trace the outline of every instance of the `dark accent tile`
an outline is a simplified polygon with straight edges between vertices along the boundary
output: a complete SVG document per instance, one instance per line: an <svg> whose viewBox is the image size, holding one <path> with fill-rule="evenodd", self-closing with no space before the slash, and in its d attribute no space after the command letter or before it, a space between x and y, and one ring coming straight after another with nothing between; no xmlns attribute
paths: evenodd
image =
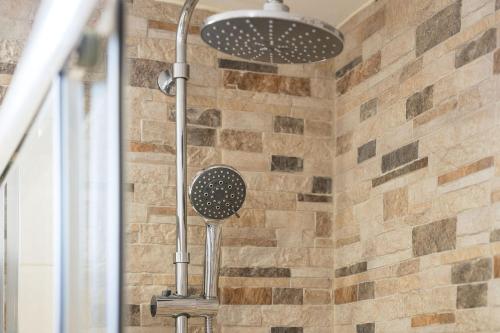
<svg viewBox="0 0 500 333"><path fill-rule="evenodd" d="M413 61L412 61L404 66L400 75L399 82L402 83L404 82L418 73L422 70L423 66L423 58L421 57L417 59Z"/></svg>
<svg viewBox="0 0 500 333"><path fill-rule="evenodd" d="M280 304L299 305L303 305L303 289L299 288L273 288L272 299L272 304Z"/></svg>
<svg viewBox="0 0 500 333"><path fill-rule="evenodd" d="M363 162L375 156L376 154L376 140L373 140L359 147L358 148L358 153L357 160L358 164Z"/></svg>
<svg viewBox="0 0 500 333"><path fill-rule="evenodd" d="M490 234L490 242L496 242L500 241L500 229L499 229L492 231Z"/></svg>
<svg viewBox="0 0 500 333"><path fill-rule="evenodd" d="M297 134L302 135L304 134L304 119L288 117L284 116L275 116L274 119L274 132L279 133Z"/></svg>
<svg viewBox="0 0 500 333"><path fill-rule="evenodd" d="M375 323L367 323L363 324L360 324L356 325L356 333L375 333Z"/></svg>
<svg viewBox="0 0 500 333"><path fill-rule="evenodd" d="M433 107L433 96L434 86L429 86L421 91L414 94L407 99L406 104L406 119L408 120L412 119Z"/></svg>
<svg viewBox="0 0 500 333"><path fill-rule="evenodd" d="M140 305L131 304L127 304L124 308L124 326L129 327L136 327L141 325L140 320Z"/></svg>
<svg viewBox="0 0 500 333"><path fill-rule="evenodd" d="M165 70L169 68L169 64L165 62L143 59L130 59L130 63L129 70L130 72L129 77L130 85L137 87L143 87L151 89L158 89L157 83L157 79L160 72Z"/></svg>
<svg viewBox="0 0 500 333"><path fill-rule="evenodd" d="M360 122L361 122L377 114L377 110L378 98L373 98L360 106Z"/></svg>
<svg viewBox="0 0 500 333"><path fill-rule="evenodd" d="M481 259L476 259L454 264L452 267L452 283L457 284L477 282L486 281L492 278L492 262L491 258L479 258Z"/></svg>
<svg viewBox="0 0 500 333"><path fill-rule="evenodd" d="M491 28L485 32L478 38L469 42L461 47L456 51L455 60L455 67L459 68L486 54L495 50L497 43L497 32L496 28Z"/></svg>
<svg viewBox="0 0 500 333"><path fill-rule="evenodd" d="M260 72L265 73L271 73L276 74L278 71L278 67L273 65L260 64L242 61L226 59L218 58L218 64L219 68L228 69L238 70L243 71Z"/></svg>
<svg viewBox="0 0 500 333"><path fill-rule="evenodd" d="M358 289L358 299L359 301L363 300L374 299L374 282L372 281L370 282L364 282L359 284Z"/></svg>
<svg viewBox="0 0 500 333"><path fill-rule="evenodd" d="M346 287L340 288L339 288L334 291L335 299L335 304L343 304L350 303L358 301L357 300L358 285L354 285Z"/></svg>
<svg viewBox="0 0 500 333"><path fill-rule="evenodd" d="M236 305L268 305L272 304L272 288L220 288L220 300L221 304Z"/></svg>
<svg viewBox="0 0 500 333"><path fill-rule="evenodd" d="M271 171L288 172L303 172L303 158L284 156L276 155L272 155L271 166Z"/></svg>
<svg viewBox="0 0 500 333"><path fill-rule="evenodd" d="M418 141L414 142L399 148L389 153L382 156L382 163L381 167L382 173L385 173L410 162L418 158Z"/></svg>
<svg viewBox="0 0 500 333"><path fill-rule="evenodd" d="M236 246L241 247L245 246L260 247L277 247L277 240L270 239L250 238L230 238L224 237L222 241L223 246Z"/></svg>
<svg viewBox="0 0 500 333"><path fill-rule="evenodd" d="M415 227L412 232L412 238L413 252L414 256L419 256L455 249L456 245L456 225L457 221L456 218L450 218Z"/></svg>
<svg viewBox="0 0 500 333"><path fill-rule="evenodd" d="M297 195L297 199L299 202L303 202L322 203L331 203L332 201L332 197L330 196L318 195L308 194L298 193Z"/></svg>
<svg viewBox="0 0 500 333"><path fill-rule="evenodd" d="M488 284L486 283L481 283L483 284L463 285L457 287L457 301L456 303L457 309L462 309L482 307L487 306L487 302Z"/></svg>
<svg viewBox="0 0 500 333"><path fill-rule="evenodd" d="M16 66L16 64L12 63L0 63L0 74L8 74L12 75L14 73Z"/></svg>
<svg viewBox="0 0 500 333"><path fill-rule="evenodd" d="M221 111L217 109L208 109L204 110L191 108L187 108L186 116L187 124L193 125L197 125L211 127L215 128L221 126ZM168 119L173 122L177 121L176 120L176 109L171 109L168 115Z"/></svg>
<svg viewBox="0 0 500 333"><path fill-rule="evenodd" d="M211 147L215 146L216 142L216 130L211 128L207 128L191 127L187 126L187 144L193 146L202 146Z"/></svg>
<svg viewBox="0 0 500 333"><path fill-rule="evenodd" d="M381 67L381 52L379 51L373 55L363 63L357 66L343 77L337 81L336 86L338 94L342 95L349 91L352 88L356 86L379 72Z"/></svg>
<svg viewBox="0 0 500 333"><path fill-rule="evenodd" d="M380 177L372 179L372 187L376 187L394 179L400 177L428 166L428 156L414 162L403 167L388 173Z"/></svg>
<svg viewBox="0 0 500 333"><path fill-rule="evenodd" d="M461 28L461 1L459 0L440 11L426 21L419 25L416 30L416 55L417 57L459 32Z"/></svg>
<svg viewBox="0 0 500 333"><path fill-rule="evenodd" d="M342 267L335 270L335 276L336 278L349 276L352 275L361 273L367 271L367 262L365 261L348 266Z"/></svg>
<svg viewBox="0 0 500 333"><path fill-rule="evenodd" d="M350 151L352 147L353 132L349 132L347 133L342 135L338 137L337 136L336 145L336 156L337 156L341 155Z"/></svg>
<svg viewBox="0 0 500 333"><path fill-rule="evenodd" d="M272 75L249 72L244 72L225 70L223 74L223 82L225 88L278 94L284 94L303 97L311 95L311 88L310 79L306 78L292 77L288 77L276 75Z"/></svg>
<svg viewBox="0 0 500 333"><path fill-rule="evenodd" d="M336 72L336 78L339 79L343 77L343 76L354 68L358 65L362 63L362 56L358 56L347 64L338 70Z"/></svg>
<svg viewBox="0 0 500 333"><path fill-rule="evenodd" d="M262 152L263 150L262 133L247 131L225 129L220 131L219 138L220 147L224 149L240 151L253 152Z"/></svg>
<svg viewBox="0 0 500 333"><path fill-rule="evenodd" d="M332 214L325 212L316 212L316 216L315 223L316 221L315 230L315 235L318 237L330 237L332 234L333 223L332 218Z"/></svg>
<svg viewBox="0 0 500 333"><path fill-rule="evenodd" d="M129 151L132 152L151 152L158 153L175 154L175 148L172 147L168 145L156 144L150 143L134 142L130 142L129 147Z"/></svg>
<svg viewBox="0 0 500 333"><path fill-rule="evenodd" d="M496 0L495 5L495 10L499 10L500 8L500 0Z"/></svg>
<svg viewBox="0 0 500 333"><path fill-rule="evenodd" d="M266 267L222 267L221 270L221 276L232 277L248 277L281 278L287 278L291 277L291 272L290 268Z"/></svg>
<svg viewBox="0 0 500 333"><path fill-rule="evenodd" d="M315 193L328 194L332 193L332 178L328 177L315 177L317 176L313 177L313 182L312 193Z"/></svg>
<svg viewBox="0 0 500 333"><path fill-rule="evenodd" d="M271 333L303 333L303 328L301 327L272 327L271 329Z"/></svg>

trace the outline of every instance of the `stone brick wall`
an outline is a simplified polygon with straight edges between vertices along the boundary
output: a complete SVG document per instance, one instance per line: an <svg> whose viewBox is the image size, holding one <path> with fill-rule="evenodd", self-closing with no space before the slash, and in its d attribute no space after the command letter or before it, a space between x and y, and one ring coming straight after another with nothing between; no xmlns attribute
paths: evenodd
<svg viewBox="0 0 500 333"><path fill-rule="evenodd" d="M208 12L197 11L189 41L188 56L191 68L188 97L188 155L189 179L202 168L215 163L229 164L241 171L248 185L248 196L239 218L233 218L224 223L220 286L221 306L218 322L219 332L258 333L330 333L333 325L332 279L333 271L332 207L333 203L333 129L334 63L311 66L277 66L248 63L227 57L205 46L198 35L201 22ZM171 332L172 320L152 319L149 313L150 297L167 288L175 289L172 256L175 250L175 100L165 96L156 87L157 74L174 61L175 33L179 7L152 0L134 0L129 6L127 49L129 61L130 83L127 92L129 138L127 160L128 205L126 288L129 332ZM200 293L204 244L204 221L189 209L190 284L193 293ZM202 331L202 320L191 319L191 331Z"/></svg>
<svg viewBox="0 0 500 333"><path fill-rule="evenodd" d="M335 242L334 325L335 333L413 332L500 332L500 230L499 204L500 174L499 67L498 34L500 1L489 0L437 1L379 0L358 13L341 28L346 36L346 48L336 61L335 133L336 137L335 182L334 238Z"/></svg>

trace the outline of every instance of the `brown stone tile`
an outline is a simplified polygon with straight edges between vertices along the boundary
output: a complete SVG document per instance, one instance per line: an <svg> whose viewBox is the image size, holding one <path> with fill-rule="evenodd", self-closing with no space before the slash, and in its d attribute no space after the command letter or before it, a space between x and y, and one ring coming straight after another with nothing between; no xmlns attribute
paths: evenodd
<svg viewBox="0 0 500 333"><path fill-rule="evenodd" d="M338 70L336 72L336 78L338 79L342 78L346 74L358 65L362 63L362 56L358 56Z"/></svg>
<svg viewBox="0 0 500 333"><path fill-rule="evenodd" d="M304 119L290 117L284 116L275 116L274 119L274 133L281 133L296 134L300 135L304 134Z"/></svg>
<svg viewBox="0 0 500 333"><path fill-rule="evenodd" d="M453 265L451 273L452 275L452 284L459 284L477 282L486 281L492 278L492 262L491 258L479 258L481 259L476 259L458 263Z"/></svg>
<svg viewBox="0 0 500 333"><path fill-rule="evenodd" d="M299 288L273 288L272 295L272 303L275 304L303 305L303 289Z"/></svg>
<svg viewBox="0 0 500 333"><path fill-rule="evenodd" d="M284 156L276 155L272 155L271 160L271 171L284 172L302 172L304 167L304 162L302 158L296 157Z"/></svg>
<svg viewBox="0 0 500 333"><path fill-rule="evenodd" d="M367 263L365 260L364 262L360 262L352 265L339 268L335 270L335 276L336 278L349 276L352 275L361 273L367 271Z"/></svg>
<svg viewBox="0 0 500 333"><path fill-rule="evenodd" d="M335 244L335 248L339 248L355 243L360 241L360 236L358 235L355 236L346 238L344 238L336 240Z"/></svg>
<svg viewBox="0 0 500 333"><path fill-rule="evenodd" d="M455 313L434 313L428 314L418 315L411 318L411 327L421 327L433 325L437 325L450 324L455 322Z"/></svg>
<svg viewBox="0 0 500 333"><path fill-rule="evenodd" d="M379 51L373 55L368 59L364 62L356 67L345 75L344 77L337 81L337 91L340 95L344 94L349 91L352 87L356 86L372 76L376 74L380 71L381 61L381 52Z"/></svg>
<svg viewBox="0 0 500 333"><path fill-rule="evenodd" d="M457 98L452 98L447 100L434 108L423 113L413 119L413 127L416 128L420 126L424 125L437 118L447 113L456 109L458 105Z"/></svg>
<svg viewBox="0 0 500 333"><path fill-rule="evenodd" d="M219 68L226 69L230 69L242 71L246 71L266 73L271 73L276 74L278 71L278 67L274 65L261 64L242 61L238 60L224 59L218 59L218 64Z"/></svg>
<svg viewBox="0 0 500 333"><path fill-rule="evenodd" d="M176 32L177 30L177 26L179 26L175 23L171 23L163 21L149 20L148 23L148 29L153 29L169 31ZM194 34L198 35L200 32L200 26L190 25L189 28L189 34Z"/></svg>
<svg viewBox="0 0 500 333"><path fill-rule="evenodd" d="M417 141L412 143L411 143L397 149L389 153L382 156L382 162L381 167L382 173L389 171L415 160L418 158L418 150L419 142Z"/></svg>
<svg viewBox="0 0 500 333"><path fill-rule="evenodd" d="M319 195L310 194L298 193L297 196L297 201L302 202L321 203L331 203L333 200L331 196Z"/></svg>
<svg viewBox="0 0 500 333"><path fill-rule="evenodd" d="M210 127L221 127L222 118L221 111L217 109L206 109L206 110L195 108L188 108L186 114L187 125L198 125ZM176 118L176 112L175 107L171 109L168 115L168 120L175 122Z"/></svg>
<svg viewBox="0 0 500 333"><path fill-rule="evenodd" d="M457 287L457 300L456 304L458 309L465 309L481 307L487 306L488 292L488 283L483 283L481 284L477 284L461 285Z"/></svg>
<svg viewBox="0 0 500 333"><path fill-rule="evenodd" d="M306 135L320 137L331 137L333 132L332 128L332 124L328 122L311 120L306 120L305 123L305 131Z"/></svg>
<svg viewBox="0 0 500 333"><path fill-rule="evenodd" d="M357 291L358 293L358 286L356 285L336 289L334 293L335 303L336 304L344 304L354 302L356 302L358 298Z"/></svg>
<svg viewBox="0 0 500 333"><path fill-rule="evenodd" d="M433 96L434 86L429 86L418 92L409 97L406 102L406 119L408 120L412 119L430 109L433 107Z"/></svg>
<svg viewBox="0 0 500 333"><path fill-rule="evenodd" d="M289 268L267 267L223 267L220 272L221 276L232 277L253 277L270 278L291 277L291 271Z"/></svg>
<svg viewBox="0 0 500 333"><path fill-rule="evenodd" d="M333 223L332 218L332 214L331 214L327 212L316 212L315 223L316 221L315 228L315 235L318 237L330 237L332 234Z"/></svg>
<svg viewBox="0 0 500 333"><path fill-rule="evenodd" d="M341 155L350 151L352 147L353 136L353 132L349 132L347 133L342 135L338 137L337 136L336 145L336 156L337 156Z"/></svg>
<svg viewBox="0 0 500 333"><path fill-rule="evenodd" d="M496 191L493 191L491 194L491 202L493 203L500 202L500 190Z"/></svg>
<svg viewBox="0 0 500 333"><path fill-rule="evenodd" d="M493 51L496 47L497 43L497 32L496 28L491 28L485 32L479 37L469 42L461 47L456 51L455 62L455 67L457 68L461 67L486 54Z"/></svg>
<svg viewBox="0 0 500 333"><path fill-rule="evenodd" d="M493 69L493 73L495 74L499 74L500 72L500 49L497 49L494 54Z"/></svg>
<svg viewBox="0 0 500 333"><path fill-rule="evenodd" d="M459 0L440 11L417 27L416 34L416 53L417 57L437 45L459 32L461 28L461 1Z"/></svg>
<svg viewBox="0 0 500 333"><path fill-rule="evenodd" d="M405 216L408 212L408 192L407 187L405 187L386 192L384 193L383 198L383 207L384 221L399 217Z"/></svg>
<svg viewBox="0 0 500 333"><path fill-rule="evenodd" d="M272 288L220 288L220 300L221 304L238 305L267 305L272 304Z"/></svg>
<svg viewBox="0 0 500 333"><path fill-rule="evenodd" d="M500 278L500 256L495 256L494 259L494 278Z"/></svg>
<svg viewBox="0 0 500 333"><path fill-rule="evenodd" d="M246 131L228 129L220 130L219 137L219 143L220 147L224 149L241 151L250 152L262 152L263 148L262 133Z"/></svg>
<svg viewBox="0 0 500 333"><path fill-rule="evenodd" d="M148 143L134 142L130 142L129 145L129 151L132 152L147 152L160 153L175 154L175 148L172 147L168 145L156 144Z"/></svg>
<svg viewBox="0 0 500 333"><path fill-rule="evenodd" d="M493 166L494 162L494 158L490 156L482 159L473 163L463 166L453 171L439 176L438 179L438 185L443 185L450 182L454 181L469 175L491 167Z"/></svg>
<svg viewBox="0 0 500 333"><path fill-rule="evenodd" d="M277 247L277 241L275 240L270 239L250 238L231 238L223 237L222 242L223 246L237 246L241 247L245 246L262 247Z"/></svg>
<svg viewBox="0 0 500 333"><path fill-rule="evenodd" d="M457 221L456 218L450 218L415 227L412 233L413 255L420 256L443 251L455 249L456 245L456 225Z"/></svg>
<svg viewBox="0 0 500 333"><path fill-rule="evenodd" d="M216 143L216 130L211 128L204 128L187 126L187 144L193 146L214 147Z"/></svg>
<svg viewBox="0 0 500 333"><path fill-rule="evenodd" d="M310 79L306 78L288 77L276 75L271 75L249 72L230 71L226 70L223 74L223 79L224 87L230 89L235 89L260 92L264 92L278 94L284 94L298 96L311 96L311 88Z"/></svg>
<svg viewBox="0 0 500 333"><path fill-rule="evenodd" d="M407 174L424 168L428 166L428 156L423 158L405 166L379 177L372 179L372 187L376 187L396 178L403 176Z"/></svg>

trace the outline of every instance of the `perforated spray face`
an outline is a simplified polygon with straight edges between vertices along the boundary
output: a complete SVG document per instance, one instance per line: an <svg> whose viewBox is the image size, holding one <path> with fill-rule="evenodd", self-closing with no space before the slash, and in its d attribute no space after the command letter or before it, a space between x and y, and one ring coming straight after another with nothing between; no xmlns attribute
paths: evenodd
<svg viewBox="0 0 500 333"><path fill-rule="evenodd" d="M235 214L243 205L246 195L246 186L242 177L236 170L228 166L216 165L203 170L197 174L194 179L190 188L189 195L193 208L204 218L212 220L220 220L225 219Z"/></svg>
<svg viewBox="0 0 500 333"><path fill-rule="evenodd" d="M320 21L290 14L282 11L256 10L247 10L221 13L210 17L206 20L201 32L202 39L211 46L224 53L253 61L280 64L297 64L318 62L334 57L343 51L343 37L341 33L331 26Z"/></svg>

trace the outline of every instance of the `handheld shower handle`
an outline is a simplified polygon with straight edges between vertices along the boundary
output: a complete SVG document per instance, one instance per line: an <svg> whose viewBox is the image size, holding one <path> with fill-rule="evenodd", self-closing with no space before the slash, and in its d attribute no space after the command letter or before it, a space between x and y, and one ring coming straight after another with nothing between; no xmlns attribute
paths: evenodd
<svg viewBox="0 0 500 333"><path fill-rule="evenodd" d="M218 296L218 282L220 261L221 243L221 228L220 223L213 223L207 222L206 225L205 259L204 270L204 283L203 296L207 299L216 299Z"/></svg>

